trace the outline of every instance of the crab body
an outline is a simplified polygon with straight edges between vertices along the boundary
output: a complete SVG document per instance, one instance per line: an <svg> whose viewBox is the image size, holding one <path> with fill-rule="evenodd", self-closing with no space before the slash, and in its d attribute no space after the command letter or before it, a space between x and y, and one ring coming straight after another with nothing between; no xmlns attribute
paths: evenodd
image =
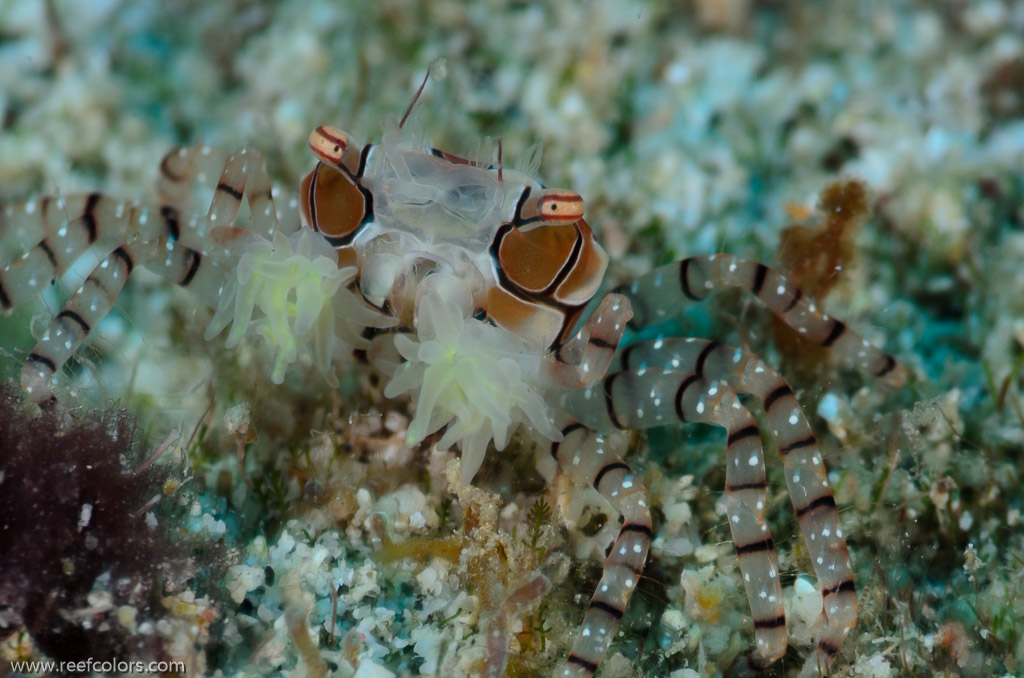
<svg viewBox="0 0 1024 678"><path fill-rule="evenodd" d="M413 308L415 300L407 298L413 282L425 272L446 271L465 282L475 307L490 320L544 349L565 338L583 307L598 291L608 260L582 216L582 198L567 190L548 190L524 172L476 162L403 139L399 127L391 126L380 144L356 145L346 133L322 125L310 135L310 145L321 161L302 183L302 207L305 221L339 249L339 261L358 263L360 291L367 302L379 309Z"/></svg>

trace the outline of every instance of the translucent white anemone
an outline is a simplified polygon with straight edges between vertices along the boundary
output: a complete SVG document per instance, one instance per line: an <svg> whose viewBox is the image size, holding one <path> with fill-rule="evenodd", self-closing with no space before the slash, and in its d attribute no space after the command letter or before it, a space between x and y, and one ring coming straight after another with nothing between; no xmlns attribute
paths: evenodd
<svg viewBox="0 0 1024 678"><path fill-rule="evenodd" d="M226 343L228 349L237 345L246 334L259 334L276 353L271 375L273 383L282 383L286 366L296 361L300 350L311 344L311 360L331 386L338 386L332 364L337 349L360 342L357 334L363 327L387 325L345 287L358 271L355 267L338 268L336 251L318 234L305 227L288 236L275 232L272 242L255 235L251 236L219 298L216 311L205 333L208 341L231 324Z"/></svg>
<svg viewBox="0 0 1024 678"><path fill-rule="evenodd" d="M413 445L447 424L447 430L437 445L448 448L458 442L462 450L461 477L463 483L470 482L482 463L488 443L492 438L499 450L504 448L512 431L521 423L527 423L537 432L553 440L561 436L549 418L543 395L543 353L513 333L473 318L469 293L455 277L443 274L433 274L426 279L417 303L416 320L417 339L402 334L395 336L395 346L407 362L400 367L384 391L387 398L413 391L417 410L408 430L407 444Z"/></svg>

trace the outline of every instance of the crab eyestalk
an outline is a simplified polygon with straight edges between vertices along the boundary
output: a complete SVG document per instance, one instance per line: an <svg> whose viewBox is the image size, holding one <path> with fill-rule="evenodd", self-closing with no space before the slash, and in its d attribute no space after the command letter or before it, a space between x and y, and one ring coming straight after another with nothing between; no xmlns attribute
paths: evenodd
<svg viewBox="0 0 1024 678"><path fill-rule="evenodd" d="M309 136L308 143L311 150L318 159L327 164L347 171L352 174L358 174L360 147L352 142L351 137L346 133L336 128L325 125L320 125Z"/></svg>
<svg viewBox="0 0 1024 678"><path fill-rule="evenodd" d="M526 191L521 195L515 218L515 223L519 228L543 226L570 226L583 219L584 209L584 202L581 196L576 192L566 189L549 188L536 191Z"/></svg>

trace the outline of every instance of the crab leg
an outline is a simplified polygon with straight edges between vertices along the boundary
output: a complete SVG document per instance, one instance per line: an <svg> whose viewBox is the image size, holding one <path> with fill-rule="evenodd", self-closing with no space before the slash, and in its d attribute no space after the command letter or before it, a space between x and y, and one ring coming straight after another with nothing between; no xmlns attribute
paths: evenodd
<svg viewBox="0 0 1024 678"><path fill-rule="evenodd" d="M749 291L777 316L811 341L832 349L850 366L869 372L892 386L900 386L906 381L906 369L886 353L876 348L847 327L842 321L820 312L814 302L806 298L798 287L765 265L724 254L691 257L657 269L641 277L631 285L616 291L627 296L633 305L634 316L630 327L644 327L672 317L688 304L703 299L712 291L730 288L742 288Z"/></svg>
<svg viewBox="0 0 1024 678"><path fill-rule="evenodd" d="M565 388L581 388L589 386L607 372L631 315L629 300L617 294L608 294L601 302L598 308L579 331L571 338L552 352L552 376L558 385Z"/></svg>
<svg viewBox="0 0 1024 678"><path fill-rule="evenodd" d="M563 676L589 677L595 673L617 631L627 603L641 576L652 536L652 527L646 489L624 461L608 447L607 441L585 425L575 421L568 421L562 426L563 441L551 443L551 454L565 471L592 485L623 517L623 524L605 562L602 576L583 621L581 630L565 663L556 675Z"/></svg>
<svg viewBox="0 0 1024 678"><path fill-rule="evenodd" d="M90 248L101 257L128 241L130 233L148 234L154 230L153 225L146 225L145 213L136 204L116 201L96 193L59 199L48 197L7 208L5 219L0 224L0 261L8 262L0 272L0 310L9 310L34 298L55 278L63 275ZM22 256L10 261L18 252L11 247L19 247Z"/></svg>
<svg viewBox="0 0 1024 678"><path fill-rule="evenodd" d="M747 661L754 668L763 668L786 652L786 624L773 539L766 523L766 475L760 437L754 418L730 388L722 382L679 370L642 369L613 373L606 377L600 386L580 391L567 391L561 395L561 405L565 411L599 430L618 429L624 430L643 429L675 422L702 422L722 426L727 432L726 510L755 627L756 648Z"/></svg>
<svg viewBox="0 0 1024 678"><path fill-rule="evenodd" d="M207 217L193 217L185 222L178 207L168 203L153 211L134 203L119 202L97 193L59 199L47 198L5 208L0 226L0 262L10 259L14 247L26 252L0 271L0 310L8 311L33 299L54 279L62 276L90 249L102 260L53 321L27 359L22 372L22 386L38 404L53 401L49 382L113 305L133 267L144 266L191 291L210 306L215 306L230 266L233 246L245 240L234 236L239 229L227 228L237 220L243 189L250 205L250 224L258 233L271 234L279 227L268 178L260 154L245 149L227 158ZM203 146L170 153L160 165L159 189L163 197L183 201L183 189L201 174Z"/></svg>
<svg viewBox="0 0 1024 678"><path fill-rule="evenodd" d="M24 363L21 374L22 389L40 405L55 399L49 387L51 378L77 350L89 332L109 311L132 271L136 254L133 245L124 245L116 249L99 264L63 309L54 319Z"/></svg>
<svg viewBox="0 0 1024 678"><path fill-rule="evenodd" d="M708 379L722 380L737 392L751 394L759 399L765 411L772 439L782 460L788 489L823 597L823 614L824 628L818 642L816 663L825 666L838 651L857 619L857 597L851 566L834 497L828 483L820 449L805 415L787 382L754 354L710 340L663 338L631 346L619 353L618 362L622 370L692 370Z"/></svg>
<svg viewBox="0 0 1024 678"><path fill-rule="evenodd" d="M157 188L162 201L181 212L190 212L194 183L206 184L215 191L206 218L211 227L232 225L237 220L243 196L247 199L250 212L249 229L269 239L279 227L279 215L274 203L272 185L261 153L249 147L227 156L203 144L172 150L161 160ZM296 218L293 222L285 224L286 234L295 231L299 224ZM218 176L216 184L211 184L210 179Z"/></svg>
<svg viewBox="0 0 1024 678"><path fill-rule="evenodd" d="M49 197L44 197L38 200L32 200L19 204L0 205L0 264L5 267L11 263L10 258L28 252L39 243L57 230L52 224L60 222L62 216L69 208L66 202ZM75 207L71 206L70 211L76 211Z"/></svg>

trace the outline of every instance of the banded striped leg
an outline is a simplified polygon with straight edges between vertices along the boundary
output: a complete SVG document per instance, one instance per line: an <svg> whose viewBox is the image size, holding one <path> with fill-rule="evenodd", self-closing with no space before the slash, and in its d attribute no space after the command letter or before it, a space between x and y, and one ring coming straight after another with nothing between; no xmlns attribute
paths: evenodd
<svg viewBox="0 0 1024 678"><path fill-rule="evenodd" d="M799 289L784 277L764 265L725 254L691 257L657 269L639 278L631 285L617 291L627 296L633 304L634 316L630 326L639 328L673 317L687 304L704 299L711 291L729 288L742 288L751 292L778 317L811 341L832 349L850 366L870 373L897 388L906 381L906 370L889 355L873 346L848 328L842 321L820 312L813 301L808 300Z"/></svg>
<svg viewBox="0 0 1024 678"><path fill-rule="evenodd" d="M228 156L202 144L170 151L161 162L158 189L162 198L171 201L159 209L165 221L172 219L177 224L182 210L190 206L196 183L212 184L211 177L217 177L206 218L193 218L187 223L188 231L185 241L202 245L187 249L184 256L191 257L192 273L181 276L175 257L169 254L164 258L154 258L145 266L184 286L188 286L211 307L217 306L222 286L235 260L246 243L252 240L249 233L270 240L276 232L288 235L298 230L300 225L296 200L283 213L288 221L282 224L274 201L272 185L261 153L248 147ZM241 208L243 194L249 205L249 218L245 229L235 227ZM177 243L168 243L167 250L173 252Z"/></svg>
<svg viewBox="0 0 1024 678"><path fill-rule="evenodd" d="M132 271L134 266L135 253L132 245L124 245L116 249L97 266L63 309L54 319L26 360L21 373L22 389L39 405L55 402L49 383L56 373L77 350L90 331L109 311Z"/></svg>
<svg viewBox="0 0 1024 678"><path fill-rule="evenodd" d="M102 257L134 236L151 237L152 233L159 231L159 226L148 222L147 212L135 204L117 201L97 193L58 198L47 197L5 210L7 217L0 224L0 242L21 247L20 255L0 270L0 307L6 311L26 303L42 292L51 281L62 275L90 249ZM7 259L16 253L3 250L0 255Z"/></svg>
<svg viewBox="0 0 1024 678"><path fill-rule="evenodd" d="M620 369L674 369L691 370L708 379L722 379L738 392L752 394L761 401L769 424L771 435L782 460L788 489L823 597L824 629L817 643L817 655L808 662L815 668L824 667L838 651L857 620L857 601L852 569L833 494L826 479L826 471L817 442L803 411L786 381L754 354L710 340L666 338L630 346L619 354Z"/></svg>
<svg viewBox="0 0 1024 678"><path fill-rule="evenodd" d="M561 406L565 411L597 429L642 429L677 422L702 422L722 426L727 432L726 510L754 623L756 647L747 662L755 669L763 668L784 654L787 642L785 617L773 539L766 523L766 479L763 453L756 421L734 392L723 382L676 370L641 369L612 373L600 385L581 391L561 393Z"/></svg>
<svg viewBox="0 0 1024 678"><path fill-rule="evenodd" d="M55 319L27 360L22 373L23 386L37 403L52 402L49 380L74 352L95 325L107 312L123 286L125 278L136 263L146 264L178 283L196 289L207 303L215 304L217 291L226 276L214 266L200 267L203 256L199 249L178 242L179 237L194 242L201 223L194 219L184 224L175 216L162 211L158 219L146 208L93 193L59 199L44 198L11 210L0 237L15 232L5 243L38 241L22 255L0 272L0 303L5 311L28 302L42 291L50 281L63 275L89 250L104 259Z"/></svg>
<svg viewBox="0 0 1024 678"><path fill-rule="evenodd" d="M570 339L553 350L552 374L557 385L566 388L583 388L591 385L607 372L632 313L628 299L618 294L609 294L603 298L598 308L576 334Z"/></svg>
<svg viewBox="0 0 1024 678"><path fill-rule="evenodd" d="M56 199L49 197L44 197L19 204L10 204L0 205L0 266L7 267L14 258L28 252L56 229L50 226L51 222L59 221L56 214L51 213L55 208ZM63 204L58 213L64 209Z"/></svg>
<svg viewBox="0 0 1024 678"><path fill-rule="evenodd" d="M203 144L170 151L161 161L158 182L158 192L165 207L177 210L179 214L190 212L196 183L208 184L214 194L206 217L210 227L233 226L238 217L243 196L247 199L250 213L249 229L269 239L279 227L278 214L274 202L272 185L261 153L251 148L246 148L227 156ZM298 228L297 221L284 231L286 235ZM211 183L216 176L216 184Z"/></svg>
<svg viewBox="0 0 1024 678"><path fill-rule="evenodd" d="M224 169L228 163L229 154L204 144L195 144L190 146L174 148L167 152L160 161L156 185L158 198L162 205L168 205L183 213L196 212L197 186L202 186L211 191L215 190ZM228 182L229 187L237 184ZM198 207L206 208L205 204Z"/></svg>
<svg viewBox="0 0 1024 678"><path fill-rule="evenodd" d="M595 673L617 631L627 603L641 576L652 537L652 526L646 489L622 459L606 446L606 440L579 422L566 422L562 428L563 440L551 444L551 454L565 471L592 485L623 517L623 524L605 562L602 576L583 621L581 630L565 663L556 675L563 676L588 677Z"/></svg>
<svg viewBox="0 0 1024 678"><path fill-rule="evenodd" d="M179 208L169 203L154 211L136 204L116 201L96 193L60 199L46 198L3 209L0 225L0 262L8 260L19 249L26 252L0 271L0 309L7 311L32 299L56 278L61 276L90 249L104 259L56 318L28 358L22 372L23 387L37 403L53 402L50 380L112 306L134 265L142 265L191 290L210 306L215 306L231 265L244 241L234 236L238 229L222 228L211 230L211 226L231 226L237 218L244 190L250 205L250 225L260 234L270 235L279 227L268 178L259 153L244 149L226 159L199 146L167 156L161 164L161 192L179 204L188 204L184 189L192 189L200 168L220 160L219 179L207 217L183 220Z"/></svg>
<svg viewBox="0 0 1024 678"><path fill-rule="evenodd" d="M220 287L230 272L222 263L192 247L160 238L149 242L136 242L118 247L97 265L52 321L26 360L21 376L22 389L40 405L54 401L50 383L53 377L79 348L90 332L109 312L134 268L141 265L190 290L209 305L215 305Z"/></svg>
<svg viewBox="0 0 1024 678"><path fill-rule="evenodd" d="M209 242L205 218L193 218L184 222L177 211L168 206L155 210L130 202L121 202L96 192L58 199L47 197L5 210L8 218L0 224L0 242L18 244L21 255L0 271L0 305L3 310L9 310L29 301L42 291L51 280L64 275L89 249L101 258L126 243L161 242L167 253L165 266L173 266L175 259L170 253L177 247L184 247L184 256L193 257L189 265L197 268L204 239ZM171 279L186 286L196 275L186 276L187 269L179 275L172 274ZM9 251L0 249L0 256L9 257ZM160 261L154 252L149 261ZM178 243L191 243L191 247Z"/></svg>

